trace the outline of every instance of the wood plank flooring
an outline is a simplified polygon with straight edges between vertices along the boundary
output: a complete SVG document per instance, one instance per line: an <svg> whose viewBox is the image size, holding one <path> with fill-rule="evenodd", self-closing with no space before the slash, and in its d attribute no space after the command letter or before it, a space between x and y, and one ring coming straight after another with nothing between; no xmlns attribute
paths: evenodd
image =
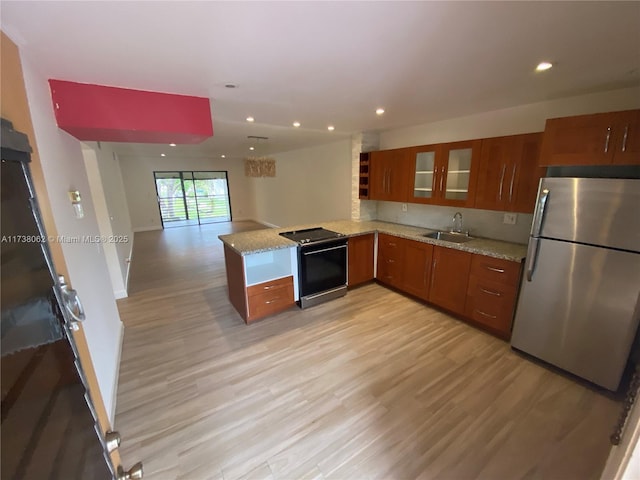
<svg viewBox="0 0 640 480"><path fill-rule="evenodd" d="M129 298L117 301L125 328L115 424L123 439L120 449L125 466L144 461L145 479L558 479L598 479L609 452L608 438L620 406L608 395L530 361L511 351L508 344L409 298L372 283L351 291L344 297L303 311L295 308L247 327L228 302L222 248L217 234L263 227L247 222L136 233Z"/></svg>

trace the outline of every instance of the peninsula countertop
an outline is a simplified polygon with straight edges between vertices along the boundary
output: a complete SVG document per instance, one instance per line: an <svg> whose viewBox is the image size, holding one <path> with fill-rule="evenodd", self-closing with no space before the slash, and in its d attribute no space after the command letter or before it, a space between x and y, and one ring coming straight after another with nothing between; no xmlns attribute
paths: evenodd
<svg viewBox="0 0 640 480"><path fill-rule="evenodd" d="M222 242L243 256L285 248L296 247L297 243L278 235L283 232L308 228L320 227L337 232L349 237L378 232L397 236L421 242L517 262L521 261L526 257L527 245L479 237L475 237L470 241L463 243L456 243L430 238L423 236L436 230L381 221L363 221L343 220L341 221L319 222L311 224L297 225L281 228L269 228L219 236Z"/></svg>

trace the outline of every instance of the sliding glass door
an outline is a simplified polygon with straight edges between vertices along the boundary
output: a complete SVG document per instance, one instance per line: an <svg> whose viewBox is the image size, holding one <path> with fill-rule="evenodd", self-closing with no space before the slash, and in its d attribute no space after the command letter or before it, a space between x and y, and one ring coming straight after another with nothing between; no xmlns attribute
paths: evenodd
<svg viewBox="0 0 640 480"><path fill-rule="evenodd" d="M157 195L162 223L164 228L177 226L196 225L219 222L231 221L231 211L228 186L227 171L174 171L172 172L154 172Z"/></svg>

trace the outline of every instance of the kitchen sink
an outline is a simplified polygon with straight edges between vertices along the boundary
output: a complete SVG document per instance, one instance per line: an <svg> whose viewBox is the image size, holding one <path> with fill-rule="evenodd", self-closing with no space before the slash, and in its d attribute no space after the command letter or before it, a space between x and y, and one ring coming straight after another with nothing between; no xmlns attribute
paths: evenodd
<svg viewBox="0 0 640 480"><path fill-rule="evenodd" d="M431 233L423 235L424 237L431 238L438 240L446 241L454 243L464 243L474 239L475 238L470 236L466 233L460 233L441 231L436 231Z"/></svg>

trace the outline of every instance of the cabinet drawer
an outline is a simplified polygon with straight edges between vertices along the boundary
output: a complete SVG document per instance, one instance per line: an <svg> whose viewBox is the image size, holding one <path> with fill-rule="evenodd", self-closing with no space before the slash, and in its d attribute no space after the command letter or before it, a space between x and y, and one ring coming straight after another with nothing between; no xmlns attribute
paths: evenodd
<svg viewBox="0 0 640 480"><path fill-rule="evenodd" d="M520 277L521 263L500 259L478 254L474 254L472 259L471 270L471 274L481 279L501 283L505 285L516 286L518 285Z"/></svg>
<svg viewBox="0 0 640 480"><path fill-rule="evenodd" d="M287 285L280 286L249 297L248 299L249 321L255 320L263 317L283 310L294 305L293 283L292 282Z"/></svg>
<svg viewBox="0 0 640 480"><path fill-rule="evenodd" d="M378 234L378 247L379 251L390 254L395 251L399 251L401 245L402 239L398 237L393 236L382 233Z"/></svg>
<svg viewBox="0 0 640 480"><path fill-rule="evenodd" d="M467 299L465 309L465 313L468 318L501 332L506 336L509 336L514 313L516 294L517 290L515 286L507 286L500 282L487 281L476 276L472 275L469 282Z"/></svg>
<svg viewBox="0 0 640 480"><path fill-rule="evenodd" d="M293 289L293 276L289 276L254 285L247 287L247 296L250 297L274 290L280 287L291 285Z"/></svg>
<svg viewBox="0 0 640 480"><path fill-rule="evenodd" d="M386 256L380 255L378 258L378 264L377 279L390 285L396 286L400 284L401 278L401 263L397 260L393 258L387 258Z"/></svg>

